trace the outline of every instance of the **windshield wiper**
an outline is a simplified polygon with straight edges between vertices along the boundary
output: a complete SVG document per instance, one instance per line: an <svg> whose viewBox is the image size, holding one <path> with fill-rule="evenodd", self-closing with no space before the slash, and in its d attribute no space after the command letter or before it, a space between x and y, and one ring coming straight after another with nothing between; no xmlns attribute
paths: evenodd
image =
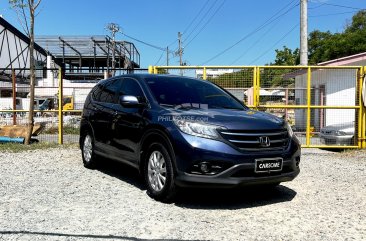
<svg viewBox="0 0 366 241"><path fill-rule="evenodd" d="M168 107L176 109L181 109L185 110L194 109L201 109L200 107L192 105L185 105L179 104L175 105L171 104L160 103L161 106Z"/></svg>
<svg viewBox="0 0 366 241"><path fill-rule="evenodd" d="M236 107L226 106L212 106L211 108L223 109L227 109L240 110L245 110L244 106L243 108Z"/></svg>
<svg viewBox="0 0 366 241"><path fill-rule="evenodd" d="M176 105L162 103L159 103L160 106L169 107L174 108L175 106Z"/></svg>

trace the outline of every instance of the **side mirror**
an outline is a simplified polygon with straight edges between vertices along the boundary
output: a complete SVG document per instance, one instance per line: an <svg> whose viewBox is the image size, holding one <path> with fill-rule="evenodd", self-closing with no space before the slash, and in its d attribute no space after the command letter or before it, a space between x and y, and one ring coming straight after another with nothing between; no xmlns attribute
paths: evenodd
<svg viewBox="0 0 366 241"><path fill-rule="evenodd" d="M122 95L119 100L120 105L127 108L135 108L144 106L147 104L139 102L138 98L136 96L128 95Z"/></svg>

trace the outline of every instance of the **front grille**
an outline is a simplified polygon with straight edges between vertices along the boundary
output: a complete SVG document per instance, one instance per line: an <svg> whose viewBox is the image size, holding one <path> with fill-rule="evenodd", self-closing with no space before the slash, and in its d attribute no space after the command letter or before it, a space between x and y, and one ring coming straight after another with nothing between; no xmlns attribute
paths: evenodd
<svg viewBox="0 0 366 241"><path fill-rule="evenodd" d="M328 135L333 134L333 131L329 130L321 130L321 133L324 134Z"/></svg>
<svg viewBox="0 0 366 241"><path fill-rule="evenodd" d="M289 137L287 129L276 129L274 130L219 130L221 136L233 145L242 150L250 151L263 150L281 150L285 149L288 145L289 141Z"/></svg>

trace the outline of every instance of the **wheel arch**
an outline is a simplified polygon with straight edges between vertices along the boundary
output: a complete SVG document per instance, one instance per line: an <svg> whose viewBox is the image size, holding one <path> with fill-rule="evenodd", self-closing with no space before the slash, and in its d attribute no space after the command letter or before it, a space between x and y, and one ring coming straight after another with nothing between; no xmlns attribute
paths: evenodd
<svg viewBox="0 0 366 241"><path fill-rule="evenodd" d="M145 162L145 157L147 149L152 143L157 142L162 144L166 147L172 161L173 167L174 172L176 172L176 161L175 154L173 146L171 139L167 133L163 130L157 127L148 130L141 139L139 151L139 169L140 173L143 173L143 170Z"/></svg>
<svg viewBox="0 0 366 241"><path fill-rule="evenodd" d="M82 145L82 140L83 134L84 134L89 131L90 131L93 136L94 139L94 130L90 122L86 120L82 120L84 121L81 121L79 137L79 145L80 149Z"/></svg>

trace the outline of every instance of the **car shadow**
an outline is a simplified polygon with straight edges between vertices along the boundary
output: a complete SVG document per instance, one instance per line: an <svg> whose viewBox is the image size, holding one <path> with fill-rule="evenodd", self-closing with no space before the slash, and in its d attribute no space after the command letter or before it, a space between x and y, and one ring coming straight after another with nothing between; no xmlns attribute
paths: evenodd
<svg viewBox="0 0 366 241"><path fill-rule="evenodd" d="M246 187L234 189L189 189L181 190L178 194L175 201L175 205L181 207L193 209L243 209L256 207L291 201L297 194L294 190L282 185L277 186L272 188L268 187L255 186L251 187Z"/></svg>
<svg viewBox="0 0 366 241"><path fill-rule="evenodd" d="M175 206L193 209L239 209L256 207L291 201L297 194L294 190L282 185L270 188L270 187L253 186L234 189L201 189L189 188L179 189L176 196L172 202ZM129 166L119 162L107 159L101 158L98 163L97 170L105 174L116 178L122 181L130 184L142 190L146 190L142 177L137 170Z"/></svg>
<svg viewBox="0 0 366 241"><path fill-rule="evenodd" d="M97 170L103 173L116 178L122 181L132 185L140 189L141 190L146 190L145 186L144 185L142 177L136 169L120 162L100 157L98 160L98 164L96 170Z"/></svg>
<svg viewBox="0 0 366 241"><path fill-rule="evenodd" d="M82 234L55 232L26 231L21 230L17 231L5 230L0 230L0 240L5 240L5 237L9 237L8 240L24 240L28 238L31 240L49 240L55 238L55 240L60 240L60 237L66 238L68 240L82 240L86 239L91 240L117 240L140 241L186 241L182 239L144 239L131 236L104 235L90 234ZM189 240L192 241L194 240Z"/></svg>

